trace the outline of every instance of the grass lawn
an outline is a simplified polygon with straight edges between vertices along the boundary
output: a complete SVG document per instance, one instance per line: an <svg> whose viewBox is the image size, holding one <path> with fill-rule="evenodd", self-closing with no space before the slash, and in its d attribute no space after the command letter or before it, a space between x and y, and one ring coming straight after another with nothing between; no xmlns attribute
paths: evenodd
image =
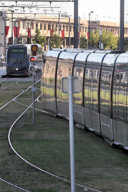
<svg viewBox="0 0 128 192"><path fill-rule="evenodd" d="M70 179L70 170L69 147L69 126L67 121L62 119L58 119L53 117L47 116L42 113L36 112L36 124L34 127L31 123L31 112L29 111L24 118L24 124L22 119L15 127L12 134L12 138L13 144L17 151L24 157L29 161L43 169L55 174L63 178ZM128 176L128 155L121 150L112 148L107 144L99 137L91 133L75 128L75 166L76 182L81 184L95 188L102 191L123 192L127 192L128 188L128 184L127 180ZM78 192L83 189L78 188Z"/></svg>
<svg viewBox="0 0 128 192"><path fill-rule="evenodd" d="M70 169L69 146L69 126L68 121L62 119L49 116L37 111L36 112L36 124L32 126L32 110L29 110L18 122L14 127L11 136L12 143L14 147L18 152L22 156L29 161L39 167L63 178L70 180ZM83 185L97 189L104 192L128 192L128 154L122 150L113 148L106 143L99 137L90 132L75 128L75 170L76 182ZM11 151L7 142L7 135L9 128L19 114L26 108L15 103L11 103L10 105L0 112L0 177L33 192L70 192L70 184L64 182L46 174L38 171L26 164L21 160ZM19 85L14 85L13 89L11 88L5 91L0 92L0 98L1 106L10 99L14 97L20 90L18 90ZM0 192L20 192L20 190L16 189L0 181ZM32 101L31 90L30 90L17 100L26 104L30 104ZM76 187L76 192L80 192L85 191L80 187ZM36 107L42 109L42 104L36 104ZM20 85L23 89L26 85L21 83Z"/></svg>

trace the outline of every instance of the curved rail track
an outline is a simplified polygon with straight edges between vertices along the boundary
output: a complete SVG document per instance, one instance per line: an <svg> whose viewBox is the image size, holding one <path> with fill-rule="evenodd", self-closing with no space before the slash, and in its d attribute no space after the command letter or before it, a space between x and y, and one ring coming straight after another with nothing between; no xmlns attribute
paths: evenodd
<svg viewBox="0 0 128 192"><path fill-rule="evenodd" d="M22 105L26 107L26 108L18 117L12 124L10 128L9 127L8 136L8 142L10 147L15 154L23 161L30 166L34 168L39 171L56 178L64 182L69 183L70 183L70 181L59 176L54 174L54 173L49 172L33 164L21 156L14 148L11 142L11 132L14 126L18 121L21 117L22 118L25 113L31 108L32 108L33 103L32 102L29 106L25 104L18 102L17 100L20 96L26 92L31 88L33 87L31 86L30 86L24 90L12 99L6 103L1 107L0 106L0 111L6 107L12 102L14 102L20 105ZM20 191L30 192L32 191L30 191L20 187L19 186L12 183L2 178L0 178L0 180L10 185L15 188L22 190ZM83 188L84 191L99 192L101 191L94 189L87 186L86 186L76 183L77 186ZM36 98L35 102L40 102L39 97L40 99L40 95ZM38 110L44 113L47 113L48 115L48 112L41 110L36 108L36 110ZM35 83L37 84L40 80L39 80Z"/></svg>

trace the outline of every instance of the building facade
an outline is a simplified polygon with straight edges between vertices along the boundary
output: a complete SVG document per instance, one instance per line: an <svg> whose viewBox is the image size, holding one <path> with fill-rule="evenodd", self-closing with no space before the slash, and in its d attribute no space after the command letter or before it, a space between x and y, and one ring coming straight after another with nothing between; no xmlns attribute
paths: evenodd
<svg viewBox="0 0 128 192"><path fill-rule="evenodd" d="M36 29L39 29L40 33L41 36L45 36L47 41L47 49L49 48L49 44L51 36L54 34L55 34L61 37L63 41L62 46L62 47L66 48L73 47L74 42L74 19L72 18L57 17L45 16L31 14L26 16L18 14L9 14L7 15L8 19L8 20L5 25L9 27L8 34L6 38L6 43L7 45L14 43L26 43L28 39L29 33L31 37L31 43L35 36ZM80 20L79 25L79 37L83 35L87 38L88 22L85 20ZM13 29L17 29L18 31L16 35L16 33ZM69 43L69 37L70 39L70 46ZM13 25L12 23L13 20ZM13 35L13 39L12 37Z"/></svg>
<svg viewBox="0 0 128 192"><path fill-rule="evenodd" d="M115 36L119 37L120 35L120 23L114 22L100 21L90 21L90 31L95 31L99 30L103 31L103 30L108 32L112 32ZM128 24L125 24L124 29L124 37L128 37Z"/></svg>
<svg viewBox="0 0 128 192"><path fill-rule="evenodd" d="M46 45L46 49L47 51L50 46L50 39L53 34L55 34L61 37L62 39L62 47L65 48L73 47L74 41L74 19L69 17L60 17L60 15L56 16L50 16L38 14L22 14L24 13L18 14L14 13L14 11L6 12L2 12L1 10L0 15L0 32L1 36L0 41L0 53L5 55L8 45L13 44L21 43L23 44L28 42L28 38L30 38L31 43L35 36L36 29L39 29L40 33L40 35L45 36L47 41ZM104 30L106 31L113 32L115 36L119 36L120 34L120 27L119 23L100 21L90 21L90 31ZM79 38L79 44L80 42L80 37L85 36L88 40L88 21L86 20L79 19L79 32L78 36ZM128 38L128 24L126 25L125 26L125 32L124 36Z"/></svg>

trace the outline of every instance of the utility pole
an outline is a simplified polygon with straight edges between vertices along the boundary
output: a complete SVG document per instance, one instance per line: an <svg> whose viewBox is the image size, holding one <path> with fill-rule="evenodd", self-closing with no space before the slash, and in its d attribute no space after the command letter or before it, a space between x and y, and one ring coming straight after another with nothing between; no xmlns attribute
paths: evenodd
<svg viewBox="0 0 128 192"><path fill-rule="evenodd" d="M89 15L88 28L89 39L88 46L90 49L90 18L92 13L93 13L95 12L91 11L90 10Z"/></svg>
<svg viewBox="0 0 128 192"><path fill-rule="evenodd" d="M78 43L80 49L80 34L81 30L80 23L80 16L79 19L79 31L78 35L79 33L78 38L79 36Z"/></svg>
<svg viewBox="0 0 128 192"><path fill-rule="evenodd" d="M13 45L13 15L14 11L12 10L11 9L12 17L12 28L11 32L12 42L11 44Z"/></svg>
<svg viewBox="0 0 128 192"><path fill-rule="evenodd" d="M120 0L120 50L124 50L124 0Z"/></svg>
<svg viewBox="0 0 128 192"><path fill-rule="evenodd" d="M74 3L74 48L78 48L78 0L75 0Z"/></svg>
<svg viewBox="0 0 128 192"><path fill-rule="evenodd" d="M61 12L59 12L58 15L58 34L60 37L60 20Z"/></svg>
<svg viewBox="0 0 128 192"><path fill-rule="evenodd" d="M71 26L70 15L69 18L69 47L70 49L71 41L70 34Z"/></svg>

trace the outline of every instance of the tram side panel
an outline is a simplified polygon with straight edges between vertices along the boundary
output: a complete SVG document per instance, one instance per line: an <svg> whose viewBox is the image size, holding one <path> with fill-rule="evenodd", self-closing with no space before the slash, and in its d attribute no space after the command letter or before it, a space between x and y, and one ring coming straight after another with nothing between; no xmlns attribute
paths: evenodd
<svg viewBox="0 0 128 192"><path fill-rule="evenodd" d="M46 57L46 61L43 67L42 79L41 88L42 95L43 109L44 109L56 114L57 112L56 105L55 88L55 79L57 63L57 59L60 53L59 51L48 51Z"/></svg>
<svg viewBox="0 0 128 192"><path fill-rule="evenodd" d="M113 85L113 123L114 139L114 143L128 149L128 62L127 57L128 59L128 52L126 55L126 53L120 55L117 60L115 69Z"/></svg>
<svg viewBox="0 0 128 192"><path fill-rule="evenodd" d="M103 137L108 140L112 142L113 142L113 136L112 119L111 115L112 113L112 105L111 107L112 101L111 95L112 93L112 84L113 72L116 59L118 55L114 54L108 54L104 59L101 74L100 92L100 112L101 128L101 132Z"/></svg>
<svg viewBox="0 0 128 192"><path fill-rule="evenodd" d="M57 92L57 107L58 115L61 116L62 116L68 119L69 117L69 106L68 102L69 102L68 94L64 93L62 93L61 86L61 81L63 77L69 77L67 76L72 75L73 71L74 60L76 56L79 53L67 52L62 52L60 55L58 63L57 74L57 88L56 86Z"/></svg>
<svg viewBox="0 0 128 192"><path fill-rule="evenodd" d="M95 132L99 134L101 133L100 123L99 114L99 79L101 67L102 60L105 54L97 54L93 53L91 54L90 54L87 60L87 64L85 70L84 90L84 98L85 116L85 125L87 128L88 129Z"/></svg>
<svg viewBox="0 0 128 192"><path fill-rule="evenodd" d="M84 108L83 93L84 89L83 88L83 84L84 72L87 58L89 54L90 53L79 53L77 56L75 61L74 72L73 76L76 76L81 78L81 85L82 83L81 87L82 89L80 93L73 94L73 104L74 116L74 120L76 124L77 125L82 128L84 129L85 125L85 121L84 116L85 118L84 112Z"/></svg>

